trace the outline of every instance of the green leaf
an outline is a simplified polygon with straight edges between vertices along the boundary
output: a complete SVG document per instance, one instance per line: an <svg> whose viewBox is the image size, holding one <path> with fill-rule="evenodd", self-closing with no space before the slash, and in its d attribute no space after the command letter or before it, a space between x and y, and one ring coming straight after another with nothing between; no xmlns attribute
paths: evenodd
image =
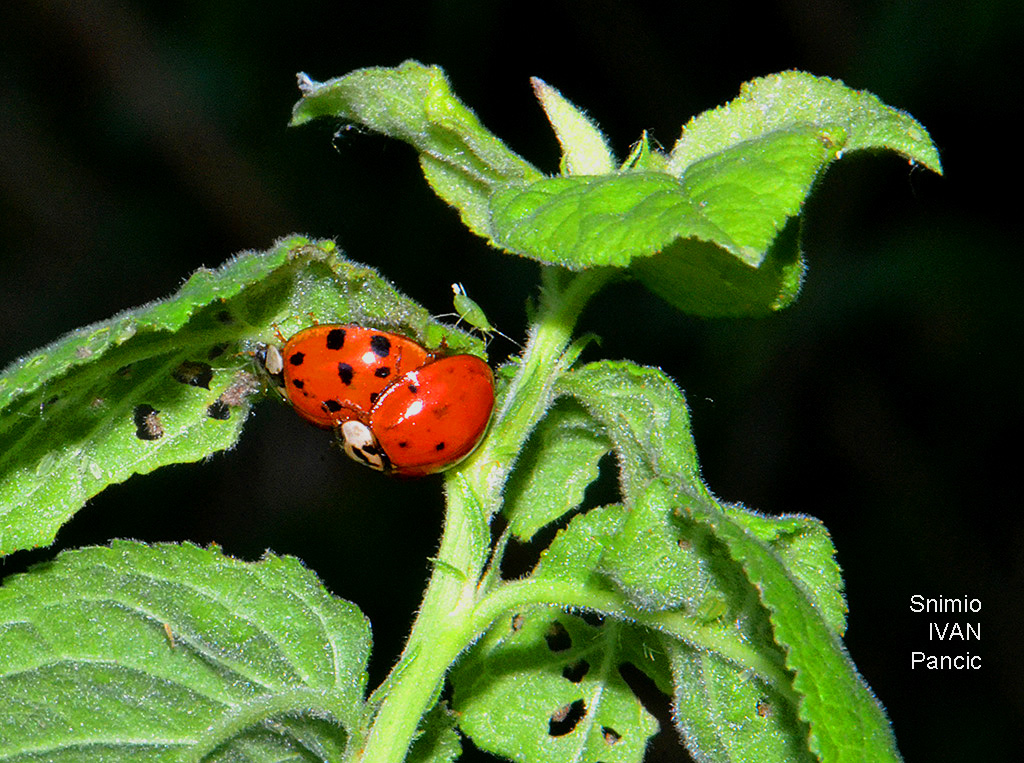
<svg viewBox="0 0 1024 763"><path fill-rule="evenodd" d="M371 269L343 259L332 242L290 237L266 252L242 254L215 271L199 270L175 295L72 332L36 353L12 363L0 376L0 555L52 542L57 529L93 496L108 486L171 463L195 462L236 443L254 395L263 389L251 356L257 342L274 342L312 323L311 315L321 322L353 322L396 330L435 347L480 351L480 341L432 322L428 312L403 296Z"/></svg>
<svg viewBox="0 0 1024 763"><path fill-rule="evenodd" d="M691 753L699 761L717 761L812 762L816 760L805 745L809 729L795 716L795 707L788 697L769 684L755 678L717 653L665 639L664 643L678 681L673 696L676 721Z"/></svg>
<svg viewBox="0 0 1024 763"><path fill-rule="evenodd" d="M726 514L694 501L680 507L680 512L705 525L726 545L732 557L742 565L770 614L775 637L785 650L787 668L794 672L793 687L799 695L799 717L810 726L810 747L824 763L842 763L846 761L901 761L887 718L882 708L856 670L836 632L828 623L795 576L788 572L780 555Z"/></svg>
<svg viewBox="0 0 1024 763"><path fill-rule="evenodd" d="M843 593L844 585L839 567L834 558L835 548L828 531L818 519L801 515L767 516L736 506L725 506L723 510L761 540L767 543L782 560L790 574L801 584L828 625L840 636L845 632L847 608Z"/></svg>
<svg viewBox="0 0 1024 763"><path fill-rule="evenodd" d="M601 176L547 178L522 187L512 187L496 192L492 200L492 234L498 246L545 262L575 269L602 265L627 266L636 258L653 255L680 239L695 239L713 244L748 266L760 266L779 230L797 213L820 169L832 159L835 148L816 128L792 127L732 147L694 164L681 179L667 173L635 171Z"/></svg>
<svg viewBox="0 0 1024 763"><path fill-rule="evenodd" d="M591 175L609 173L614 169L614 158L605 138L598 128L583 112L562 96L559 91L535 76L531 81L535 94L540 102L562 148L561 170L564 175Z"/></svg>
<svg viewBox="0 0 1024 763"><path fill-rule="evenodd" d="M369 129L407 142L419 152L422 169L431 185L441 198L458 209L465 224L478 235L486 235L488 212L487 200L494 187L511 182L523 182L541 177L539 171L509 149L482 125L476 115L453 94L443 70L407 60L397 68L380 67L361 69L324 83L314 82L304 75L299 75L303 97L294 107L291 125L300 125L319 117L332 117L361 125Z"/></svg>
<svg viewBox="0 0 1024 763"><path fill-rule="evenodd" d="M204 760L337 760L359 744L367 718L363 703L370 638L368 622L354 605L331 596L297 559L268 555L258 563L244 563L189 544L148 546L119 540L109 548L89 548L61 554L55 561L6 580L0 590L0 744L5 761L52 760L129 761Z"/></svg>
<svg viewBox="0 0 1024 763"><path fill-rule="evenodd" d="M410 749L405 763L450 763L460 757L462 751L461 736L457 730L457 720L455 715L447 706L446 702L438 702L427 714L422 721L419 732Z"/></svg>
<svg viewBox="0 0 1024 763"><path fill-rule="evenodd" d="M594 426L592 418L567 399L555 405L534 431L505 492L504 511L509 519L509 531L526 542L540 529L581 505L586 488L599 476L599 461L611 450L608 441Z"/></svg>
<svg viewBox="0 0 1024 763"><path fill-rule="evenodd" d="M679 176L700 160L727 150L746 141L800 125L821 129L828 140L837 144L838 156L856 150L887 149L896 151L914 162L940 173L942 169L937 150L923 126L906 113L886 105L871 93L852 89L837 80L797 71L788 71L753 80L743 85L738 97L726 104L691 119L671 152L668 171Z"/></svg>
<svg viewBox="0 0 1024 763"><path fill-rule="evenodd" d="M620 461L626 493L631 503L621 526L616 526L616 539L604 541L603 548L615 550L603 560L607 566L621 553L618 575L628 574L639 585L652 585L662 578L661 594L649 593L657 598L679 596L687 589L706 589L709 584L707 577L693 578L682 572L689 565L679 553L680 529L668 516L675 505L678 488L668 491L649 480L657 474L669 485L682 485L684 492L711 506L717 506L769 545L781 557L791 575L800 582L829 625L840 635L845 629L846 608L840 571L834 559L835 549L825 526L815 518L791 515L773 518L736 506L720 506L701 481L685 403L681 392L662 372L625 362L602 361L581 367L560 378L559 393L573 395L606 428L606 434L623 456ZM700 543L700 534L684 528L685 545ZM627 564L629 543L634 544L640 557ZM692 612L711 604L690 600ZM701 562L703 566L712 549L704 549ZM652 600L637 605L658 608ZM660 547L660 557L646 557ZM713 587L704 596L714 594Z"/></svg>
<svg viewBox="0 0 1024 763"><path fill-rule="evenodd" d="M303 80L305 96L295 110L295 125L324 114L347 119L413 144L419 152L423 171L437 194L458 208L467 227L500 248L543 262L576 270L603 266L630 267L641 281L677 308L704 316L760 315L783 308L795 300L805 268L798 247L800 209L816 181L831 162L854 150L895 150L915 162L941 173L938 153L924 128L905 113L887 106L872 94L851 89L837 81L800 72L785 72L748 82L734 101L692 118L669 156L652 150L645 134L618 172L600 129L553 88L535 79L535 87L563 148L562 177L544 177L492 135L454 95L440 69L408 61L396 69L364 69L323 85Z"/></svg>
<svg viewBox="0 0 1024 763"><path fill-rule="evenodd" d="M453 705L460 718L460 728L483 750L517 761L536 763L592 762L629 763L641 761L648 740L659 728L621 676L617 667L623 660L620 644L627 624L610 620L596 627L556 610L532 609L493 631L461 661L453 673Z"/></svg>
<svg viewBox="0 0 1024 763"><path fill-rule="evenodd" d="M558 381L557 394L572 396L599 422L621 456L620 467L625 492L639 493L652 476L667 477L686 485L693 494L714 501L700 479L698 462L685 401L679 388L660 370L642 367L627 361L598 361L580 367L562 375Z"/></svg>
<svg viewBox="0 0 1024 763"><path fill-rule="evenodd" d="M785 308L795 300L801 287L806 268L805 261L799 249L799 224L792 219L771 244L764 259L757 268L752 268L715 245L694 239L678 240L659 253L650 257L634 259L629 271L650 290L681 311L709 318L725 317L762 316Z"/></svg>
<svg viewBox="0 0 1024 763"><path fill-rule="evenodd" d="M690 690L685 684L698 674L711 676L702 690L719 699L736 697L736 706L710 708L707 703L683 703L679 708L681 729L705 747L723 744L727 750L758 746L745 734L736 738L712 733L725 716L749 717L753 707L749 693L731 687L750 669L783 719L789 703L799 710L793 715L810 727L810 749L825 761L900 759L884 712L854 668L839 638L845 613L838 574L827 533L800 517L770 519L737 509L720 507L699 483L683 398L662 373L621 363L592 363L568 374L559 382L563 392L574 395L603 426L620 458L627 513L615 535L599 534L585 556L605 578L614 580L640 609L665 613L647 621L729 664L728 669L679 661L677 696ZM772 737L786 729L795 734L797 726L787 721L781 727L767 724L749 728ZM666 518L670 512L679 524L675 533ZM700 568L691 568L688 551L700 561ZM782 664L793 674L792 686L780 669ZM695 628L693 620L709 619L705 626ZM786 747L794 743L792 738L778 742Z"/></svg>

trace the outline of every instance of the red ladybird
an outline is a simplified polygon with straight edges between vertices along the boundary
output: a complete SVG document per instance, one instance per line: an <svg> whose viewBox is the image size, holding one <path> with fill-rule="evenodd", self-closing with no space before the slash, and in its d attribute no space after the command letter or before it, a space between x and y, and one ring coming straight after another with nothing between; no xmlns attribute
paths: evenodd
<svg viewBox="0 0 1024 763"><path fill-rule="evenodd" d="M281 352L280 362L284 393L300 416L321 428L333 428L343 421L367 417L380 394L397 378L427 363L433 356L416 342L396 334L349 325L317 325L298 332L289 339ZM272 372L277 370L268 360L267 367Z"/></svg>
<svg viewBox="0 0 1024 763"><path fill-rule="evenodd" d="M440 358L406 374L385 390L371 412L369 425L380 449L394 471L405 476L420 476L440 471L460 461L471 453L486 431L494 404L494 381L490 366L474 355L455 355Z"/></svg>
<svg viewBox="0 0 1024 763"><path fill-rule="evenodd" d="M420 476L447 469L472 452L487 428L494 402L493 374L485 362L473 355L436 356L411 339L392 333L350 325L317 325L291 336L280 353L268 347L263 364L280 381L284 395L303 418L318 426L335 430L347 455L369 467L406 476Z"/></svg>

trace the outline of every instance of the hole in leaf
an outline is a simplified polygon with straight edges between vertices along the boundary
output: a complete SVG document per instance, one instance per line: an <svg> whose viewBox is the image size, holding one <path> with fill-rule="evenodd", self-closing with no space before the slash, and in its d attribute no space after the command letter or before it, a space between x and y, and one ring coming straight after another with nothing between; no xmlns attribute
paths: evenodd
<svg viewBox="0 0 1024 763"><path fill-rule="evenodd" d="M621 739L621 735L614 729L603 725L601 730L605 743L610 746L615 744Z"/></svg>
<svg viewBox="0 0 1024 763"><path fill-rule="evenodd" d="M207 353L207 359L212 360L222 355L227 349L229 345L226 343L219 343L211 346Z"/></svg>
<svg viewBox="0 0 1024 763"><path fill-rule="evenodd" d="M172 378L180 383L203 388L208 389L213 377L213 370L211 366L205 362L199 361L185 360L179 366L172 371Z"/></svg>
<svg viewBox="0 0 1024 763"><path fill-rule="evenodd" d="M574 614L589 625L596 628L602 626L604 621L604 616L598 612L590 611L583 611Z"/></svg>
<svg viewBox="0 0 1024 763"><path fill-rule="evenodd" d="M581 659L573 664L565 667L562 672L563 677L575 684L579 684L589 671L589 663L585 660Z"/></svg>
<svg viewBox="0 0 1024 763"><path fill-rule="evenodd" d="M572 639L568 632L562 623L557 621L552 621L545 636L545 640L549 649L553 652L559 652L569 650L572 646Z"/></svg>
<svg viewBox="0 0 1024 763"><path fill-rule="evenodd" d="M207 416L212 419L224 421L230 419L230 407L222 399L218 399L208 406L206 410Z"/></svg>
<svg viewBox="0 0 1024 763"><path fill-rule="evenodd" d="M585 713L586 707L583 700L579 699L572 703L564 706L558 710L550 717L549 724L549 735L555 737L564 736L572 732L583 717Z"/></svg>
<svg viewBox="0 0 1024 763"><path fill-rule="evenodd" d="M133 410L133 420L136 427L136 436L142 440L154 440L158 439L164 435L164 428L159 418L159 411L147 404L139 404Z"/></svg>

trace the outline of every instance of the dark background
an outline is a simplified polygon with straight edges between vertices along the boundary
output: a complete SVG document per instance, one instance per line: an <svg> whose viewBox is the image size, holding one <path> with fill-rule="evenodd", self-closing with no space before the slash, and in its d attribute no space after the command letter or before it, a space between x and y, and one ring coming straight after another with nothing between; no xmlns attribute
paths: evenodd
<svg viewBox="0 0 1024 763"><path fill-rule="evenodd" d="M173 292L190 272L293 231L337 239L350 256L376 267L437 314L451 310L449 284L461 280L503 332L518 337L524 328L523 302L536 290L537 266L492 250L468 233L422 181L411 148L382 138L346 132L333 145L331 124L286 129L300 69L320 81L368 65L394 65L409 57L445 66L457 94L514 149L549 172L557 170L557 145L530 93L528 76L542 76L599 121L620 157L645 128L668 149L688 117L736 96L741 81L790 67L836 77L914 115L930 130L946 165L941 179L892 155L852 156L834 166L807 207L804 242L811 269L798 304L770 319L703 321L678 315L634 285L612 287L597 299L580 326L603 336L600 354L661 366L686 390L705 479L718 496L771 513L802 512L820 517L832 532L845 573L850 614L846 643L860 670L887 707L906 760L1010 760L1021 744L1022 533L1020 492L1021 364L1019 193L1002 183L1018 126L1020 3L780 1L762 3L532 2L427 1L410 10L379 2L116 2L112 0L12 0L0 11L0 366L78 326ZM168 468L103 492L59 534L59 547L105 542L114 537L223 543L227 552L252 560L266 548L303 557L336 593L363 606L375 627L374 677L386 671L412 618L440 526L440 481L393 482L341 461L327 440L280 405L260 405L237 449L201 464ZM980 598L983 641L951 646L927 642L927 617L908 612L911 594ZM911 672L910 651L981 653L981 671ZM5 575L53 551L18 554L0 564ZM512 348L498 338L490 347L498 357Z"/></svg>

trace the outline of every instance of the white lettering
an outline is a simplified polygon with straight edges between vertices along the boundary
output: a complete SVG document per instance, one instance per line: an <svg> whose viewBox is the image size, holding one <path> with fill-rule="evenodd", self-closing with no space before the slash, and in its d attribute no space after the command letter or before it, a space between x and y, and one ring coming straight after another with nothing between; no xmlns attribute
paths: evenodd
<svg viewBox="0 0 1024 763"><path fill-rule="evenodd" d="M972 640L980 640L980 623L971 624L971 623L966 624L966 630L962 627L960 623L946 623L940 626L938 623L932 622L929 625L929 640Z"/></svg>
<svg viewBox="0 0 1024 763"><path fill-rule="evenodd" d="M914 669L920 666L928 670L981 670L981 656L968 653L957 655L929 655L923 652L915 651L911 653L911 668Z"/></svg>
<svg viewBox="0 0 1024 763"><path fill-rule="evenodd" d="M919 594L913 594L910 599L910 611L916 613L964 613L968 612L975 613L980 612L981 608L980 599L966 596L956 598L948 597L927 598Z"/></svg>

